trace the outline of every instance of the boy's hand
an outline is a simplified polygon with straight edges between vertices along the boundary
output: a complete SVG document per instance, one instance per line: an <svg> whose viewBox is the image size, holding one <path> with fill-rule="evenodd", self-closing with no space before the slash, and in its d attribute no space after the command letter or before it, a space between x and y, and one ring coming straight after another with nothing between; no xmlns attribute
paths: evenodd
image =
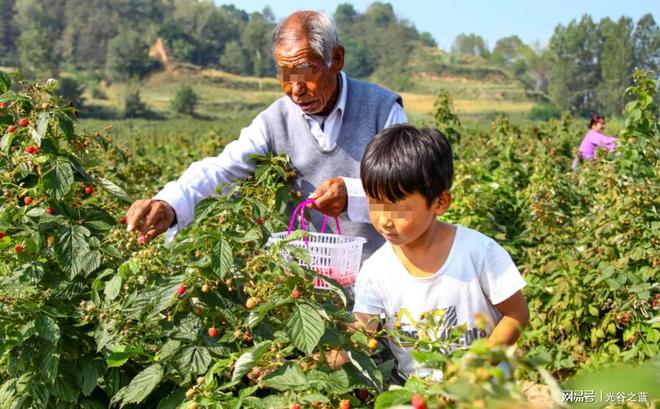
<svg viewBox="0 0 660 409"><path fill-rule="evenodd" d="M310 199L314 199L316 202L307 206L331 217L336 217L340 214L345 211L348 201L348 195L346 186L342 177L337 177L326 179L309 197Z"/></svg>

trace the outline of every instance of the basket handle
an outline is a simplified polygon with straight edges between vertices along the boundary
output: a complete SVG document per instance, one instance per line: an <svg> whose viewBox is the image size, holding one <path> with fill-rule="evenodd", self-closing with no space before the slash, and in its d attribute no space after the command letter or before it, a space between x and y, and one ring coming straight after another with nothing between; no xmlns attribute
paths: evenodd
<svg viewBox="0 0 660 409"><path fill-rule="evenodd" d="M313 199L306 199L299 204L294 210L291 218L287 233L289 235L291 234L295 221L300 213L300 226L303 231L307 231L307 227L305 221L305 210L308 205L313 203L316 201ZM326 229L328 220L328 216L324 214L322 226L320 232L324 233ZM334 217L337 233L341 236L341 231L339 223L338 217Z"/></svg>

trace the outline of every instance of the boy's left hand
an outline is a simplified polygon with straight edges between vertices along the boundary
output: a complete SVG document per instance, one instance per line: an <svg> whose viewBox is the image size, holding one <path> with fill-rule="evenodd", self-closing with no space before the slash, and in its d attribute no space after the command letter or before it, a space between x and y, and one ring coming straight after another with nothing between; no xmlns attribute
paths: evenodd
<svg viewBox="0 0 660 409"><path fill-rule="evenodd" d="M348 201L348 195L345 183L342 177L336 177L325 180L309 197L310 199L314 199L316 202L307 206L331 217L335 217L345 211Z"/></svg>

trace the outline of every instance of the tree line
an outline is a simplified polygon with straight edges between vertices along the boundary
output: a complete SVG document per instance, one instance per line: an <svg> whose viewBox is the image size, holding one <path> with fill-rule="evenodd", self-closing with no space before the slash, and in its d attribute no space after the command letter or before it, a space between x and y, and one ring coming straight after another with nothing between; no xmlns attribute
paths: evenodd
<svg viewBox="0 0 660 409"><path fill-rule="evenodd" d="M241 75L272 76L274 72L271 45L271 32L277 21L268 7L260 12L249 13L233 5L216 6L212 1L179 0L0 0L0 66L20 67L25 75L37 78L47 78L69 73L89 84L102 80L124 81L142 78L158 68L158 62L148 56L149 47L161 37L177 61L205 68L215 68ZM547 47L525 44L516 34L499 39L491 50L481 36L472 33L459 35L453 43L451 56L466 55L474 56L470 63L504 69L528 88L546 94L559 108L585 117L595 112L619 115L625 101L623 95L635 66L660 73L660 30L650 13L635 22L624 16L617 21L605 18L596 23L588 14L565 25L557 25ZM438 47L430 33L419 32L411 22L398 17L389 3L374 2L361 14L349 3L340 4L333 13L342 43L346 48L345 71L354 77L371 79L398 90L406 89L411 83L411 56L417 47ZM461 64L461 58L449 58L447 64Z"/></svg>
<svg viewBox="0 0 660 409"><path fill-rule="evenodd" d="M118 80L143 77L156 68L157 63L148 57L148 50L157 38L163 38L178 63L188 63L207 68L217 68L236 74L262 76L274 75L274 64L271 51L271 33L277 21L268 7L261 12L248 13L233 5L216 6L210 1L186 0L0 0L0 65L19 67L25 72L39 77L56 75L61 72L80 72L100 78ZM347 70L353 75L364 78L374 73L387 79L389 71L404 69L407 55L415 44L436 45L429 33L418 33L412 23L397 18L391 5L375 2L363 13L357 13L351 4L339 5L335 14L341 37L347 49Z"/></svg>
<svg viewBox="0 0 660 409"><path fill-rule="evenodd" d="M533 47L523 42L518 36L514 35L499 39L491 51L481 36L471 33L457 36L452 46L452 52L480 57L486 63L506 68L528 87L546 93L560 108L581 116L588 116L598 112L608 115L620 115L626 102L624 92L631 84L631 75L635 68L647 69L660 75L660 31L651 13L641 16L636 25L630 17L622 17L615 21L606 17L596 22L587 14L565 25L557 25L547 47Z"/></svg>

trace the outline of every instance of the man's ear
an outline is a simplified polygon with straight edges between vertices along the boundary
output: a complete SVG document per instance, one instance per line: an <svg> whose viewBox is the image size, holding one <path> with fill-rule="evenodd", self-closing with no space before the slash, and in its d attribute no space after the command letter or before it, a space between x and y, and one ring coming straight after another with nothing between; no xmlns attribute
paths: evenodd
<svg viewBox="0 0 660 409"><path fill-rule="evenodd" d="M345 50L343 46L341 45L337 45L333 51L333 58L331 66L331 70L337 73L338 73L343 69L344 63L344 54Z"/></svg>
<svg viewBox="0 0 660 409"><path fill-rule="evenodd" d="M437 200L435 212L436 215L439 216L443 215L447 211L451 205L452 197L451 199L451 194L449 191L445 191L440 194Z"/></svg>

